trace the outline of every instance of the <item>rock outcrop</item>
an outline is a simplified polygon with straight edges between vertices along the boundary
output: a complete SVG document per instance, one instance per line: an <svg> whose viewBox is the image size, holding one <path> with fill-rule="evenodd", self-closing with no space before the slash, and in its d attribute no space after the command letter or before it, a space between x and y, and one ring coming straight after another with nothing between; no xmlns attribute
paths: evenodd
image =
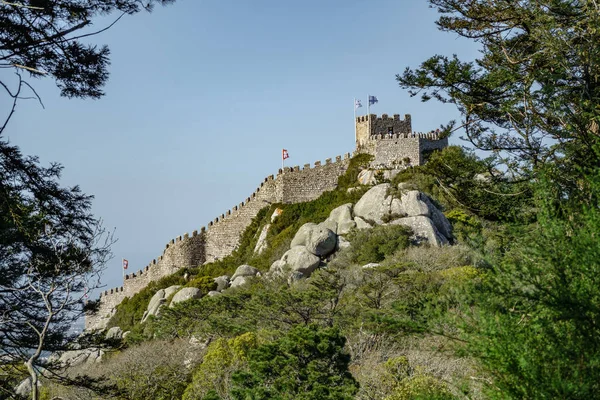
<svg viewBox="0 0 600 400"><path fill-rule="evenodd" d="M177 291L173 297L169 305L170 308L174 307L174 305L179 303L193 299L198 299L202 297L202 292L200 289L192 287L187 287Z"/></svg>
<svg viewBox="0 0 600 400"><path fill-rule="evenodd" d="M157 291L151 299L148 305L147 309L142 318L142 323L146 321L150 316L157 316L159 312L161 307L165 304L168 298L178 291L182 287L179 285L174 285L165 289L161 289Z"/></svg>
<svg viewBox="0 0 600 400"><path fill-rule="evenodd" d="M214 278L214 281L217 285L216 291L220 292L224 290L229 287L230 281L230 280L229 276L225 275Z"/></svg>
<svg viewBox="0 0 600 400"><path fill-rule="evenodd" d="M391 205L393 197L387 194L390 188L390 184L387 183L375 186L364 194L354 207L354 215L363 219L373 221L377 224L384 224L383 219L385 216L390 214Z"/></svg>
<svg viewBox="0 0 600 400"><path fill-rule="evenodd" d="M113 327L111 327L107 332L105 336L106 340L121 340L123 337L123 332L121 328L117 326Z"/></svg>
<svg viewBox="0 0 600 400"><path fill-rule="evenodd" d="M308 251L316 256L326 256L335 250L337 239L336 234L330 229L321 224L307 223L300 228L291 242L291 247L304 246Z"/></svg>
<svg viewBox="0 0 600 400"><path fill-rule="evenodd" d="M320 258L313 254L303 246L294 246L283 255L281 259L284 265L292 271L303 273L305 276L309 276L320 264Z"/></svg>

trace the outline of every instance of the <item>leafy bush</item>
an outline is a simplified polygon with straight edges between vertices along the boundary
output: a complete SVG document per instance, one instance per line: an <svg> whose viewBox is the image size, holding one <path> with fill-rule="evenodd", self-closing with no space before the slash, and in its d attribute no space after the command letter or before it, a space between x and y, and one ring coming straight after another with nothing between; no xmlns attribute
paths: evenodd
<svg viewBox="0 0 600 400"><path fill-rule="evenodd" d="M338 178L338 190L343 191L347 191L348 188L352 187L357 186L358 182L357 181L360 171L368 166L374 157L369 154L364 153L355 155L350 161L348 168L344 175L343 175Z"/></svg>
<svg viewBox="0 0 600 400"><path fill-rule="evenodd" d="M402 380L395 389L393 394L386 398L385 400L452 400L456 399L444 382L429 375L416 374L415 376Z"/></svg>
<svg viewBox="0 0 600 400"><path fill-rule="evenodd" d="M380 262L398 250L406 248L409 245L410 229L399 225L391 225L389 226L377 226L368 230L357 230L348 235L348 239L351 244L350 252L352 261L358 263L363 263Z"/></svg>
<svg viewBox="0 0 600 400"><path fill-rule="evenodd" d="M216 282L214 282L213 278L209 276L199 276L201 277L196 277L190 280L185 286L188 287L192 287L200 289L203 295L206 295L209 291L216 290L217 286Z"/></svg>
<svg viewBox="0 0 600 400"><path fill-rule="evenodd" d="M315 325L297 326L280 339L263 345L250 352L248 358L248 368L233 374L234 387L231 393L233 399L262 399L331 400L351 400L358 389L358 385L348 370L350 358L344 351L345 339L336 328L321 328Z"/></svg>
<svg viewBox="0 0 600 400"><path fill-rule="evenodd" d="M192 381L185 391L182 400L189 400L213 398L226 398L231 388L231 374L242 367L247 361L247 357L250 350L256 348L258 343L256 334L249 332L228 340L220 338L211 343L207 349L202 362L194 372Z"/></svg>
<svg viewBox="0 0 600 400"><path fill-rule="evenodd" d="M185 283L183 276L184 270L178 273L164 277L156 281L151 282L142 290L130 298L126 297L117 307L117 311L108 322L107 328L118 326L124 331L131 330L135 324L140 322L152 296L159 290L175 285L184 285Z"/></svg>

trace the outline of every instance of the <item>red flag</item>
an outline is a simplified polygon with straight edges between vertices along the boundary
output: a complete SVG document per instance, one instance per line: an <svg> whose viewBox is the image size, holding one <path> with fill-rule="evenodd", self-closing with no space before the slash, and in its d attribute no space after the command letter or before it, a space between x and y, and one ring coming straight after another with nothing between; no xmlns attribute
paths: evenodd
<svg viewBox="0 0 600 400"><path fill-rule="evenodd" d="M288 158L289 158L288 150L284 149L282 151L282 160L284 160Z"/></svg>
<svg viewBox="0 0 600 400"><path fill-rule="evenodd" d="M128 267L128 260L124 259L123 260L123 269L127 269Z"/></svg>

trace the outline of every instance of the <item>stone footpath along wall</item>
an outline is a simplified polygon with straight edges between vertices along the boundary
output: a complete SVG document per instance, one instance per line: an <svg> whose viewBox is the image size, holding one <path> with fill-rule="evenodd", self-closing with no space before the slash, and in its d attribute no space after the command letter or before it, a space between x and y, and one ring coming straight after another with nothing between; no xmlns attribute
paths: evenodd
<svg viewBox="0 0 600 400"><path fill-rule="evenodd" d="M250 197L209 223L207 228L203 227L190 236L186 234L170 241L160 257L138 272L126 275L124 285L101 293L99 311L93 315L86 315L85 328L90 330L103 328L114 312L115 307L126 297L130 297L139 292L151 282L172 274L184 267L193 267L222 258L230 254L238 246L241 235L261 209L274 203L294 203L313 200L320 196L324 191L333 190L337 185L337 179L346 171L351 154L346 154L342 160L341 156L336 157L336 161L327 160L324 165L317 161L312 169L307 163L301 171L299 167L287 168L279 171L276 177L272 175L266 178Z"/></svg>

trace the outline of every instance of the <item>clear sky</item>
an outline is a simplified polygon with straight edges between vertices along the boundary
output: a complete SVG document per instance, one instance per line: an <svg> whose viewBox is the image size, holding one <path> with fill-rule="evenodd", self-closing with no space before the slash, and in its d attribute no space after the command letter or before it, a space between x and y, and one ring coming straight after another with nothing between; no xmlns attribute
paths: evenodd
<svg viewBox="0 0 600 400"><path fill-rule="evenodd" d="M370 108L373 114L411 114L415 131L428 131L459 116L451 105L421 102L398 87L394 76L436 54L458 54L470 59L476 55L475 46L450 34L438 31L434 23L438 15L425 0L307 0L298 2L275 0L180 0L171 6L125 18L107 32L90 39L93 43L110 45L111 53L110 80L100 101L61 99L52 81L32 81L45 102L45 110L33 101L22 101L6 132L12 143L20 146L25 154L38 155L44 165L54 160L64 165L63 185L79 184L85 193L94 195L93 211L109 229L116 228L117 243L113 245L114 258L108 265L102 281L108 289L122 285L120 258L128 258L131 272L137 271L159 256L168 240L201 227L248 197L266 176L276 173L281 164L281 148L289 149L288 166L304 165L354 150L353 97L360 98L366 107L368 93L379 97L379 103ZM6 99L0 103L0 111L6 110ZM109 21L96 21L97 29ZM461 143L456 137L450 142Z"/></svg>

